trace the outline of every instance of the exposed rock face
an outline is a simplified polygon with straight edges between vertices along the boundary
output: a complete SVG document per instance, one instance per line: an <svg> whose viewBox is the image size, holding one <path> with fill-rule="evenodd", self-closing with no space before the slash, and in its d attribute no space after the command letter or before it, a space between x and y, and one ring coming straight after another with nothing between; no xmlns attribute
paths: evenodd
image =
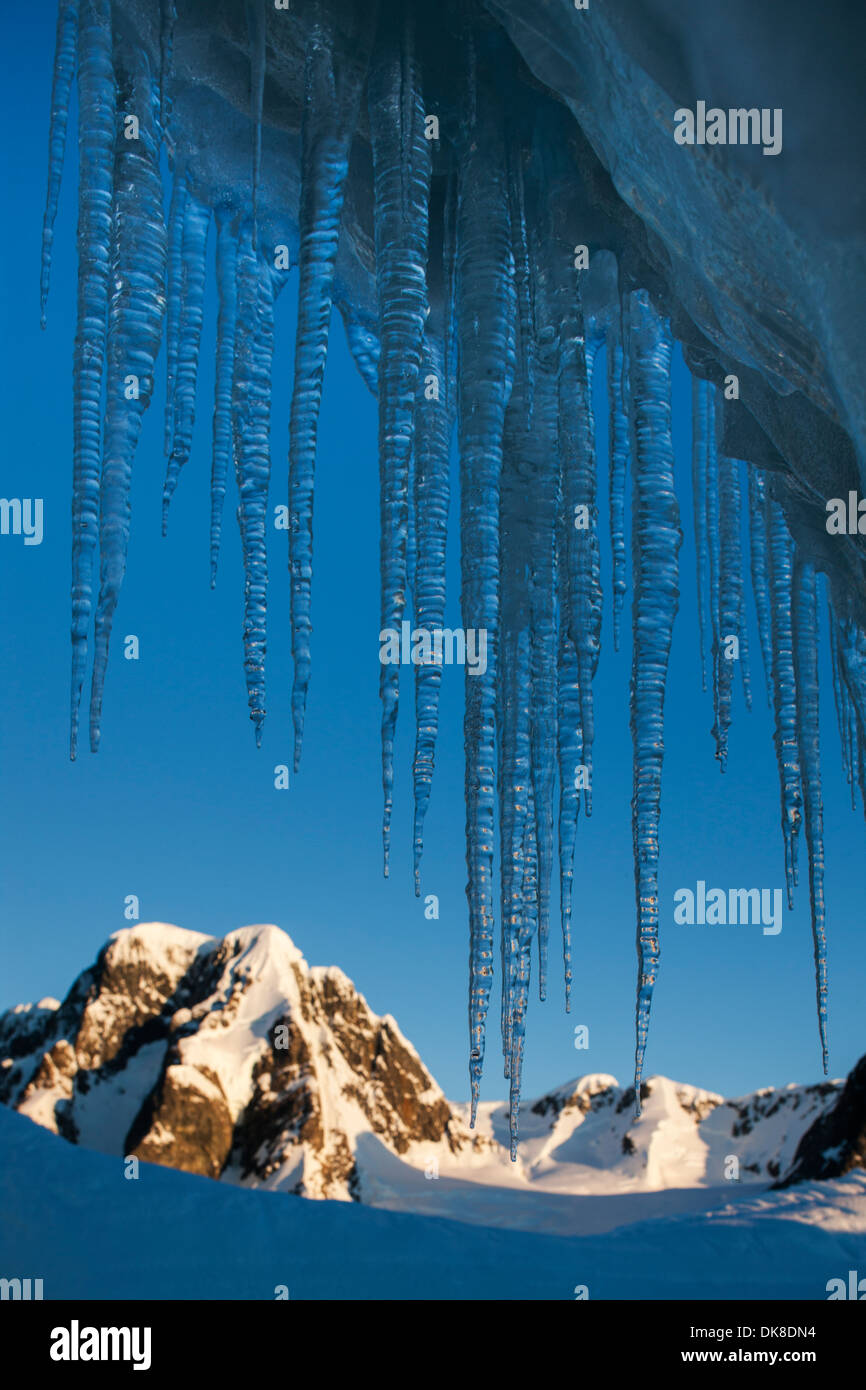
<svg viewBox="0 0 866 1390"><path fill-rule="evenodd" d="M732 1155L742 1182L835 1176L863 1163L866 1152L866 1059L846 1082L767 1089L734 1101L663 1077L648 1077L641 1088L642 1116L634 1117L634 1091L606 1073L584 1076L521 1106L519 1163L509 1162L507 1106L484 1101L474 1135L468 1128L467 1107L449 1103L391 1016L378 1017L339 968L310 968L285 933L272 926L246 927L219 940L154 922L117 932L60 1003L47 999L0 1015L0 1100L75 1143L224 1180L296 1194L411 1208L435 1190L423 1179L442 1176L472 1182L578 1193L629 1192L718 1185L729 1180Z"/></svg>
<svg viewBox="0 0 866 1390"><path fill-rule="evenodd" d="M842 1176L855 1168L866 1168L866 1056L864 1056L849 1075L844 1087L835 1104L808 1129L799 1143L792 1168L777 1186L784 1187L802 1181L831 1179Z"/></svg>
<svg viewBox="0 0 866 1390"><path fill-rule="evenodd" d="M147 1100L133 1123L126 1145L130 1153L144 1160L215 1178L220 1176L231 1153L233 1138L233 1122L227 1099L217 1076L207 1068L200 1069L182 1064L167 1065L156 1090Z"/></svg>

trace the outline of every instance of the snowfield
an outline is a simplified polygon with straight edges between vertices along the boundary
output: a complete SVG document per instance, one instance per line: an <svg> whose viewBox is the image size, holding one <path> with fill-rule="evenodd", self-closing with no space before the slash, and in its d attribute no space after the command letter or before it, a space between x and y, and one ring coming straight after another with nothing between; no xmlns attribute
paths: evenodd
<svg viewBox="0 0 866 1390"><path fill-rule="evenodd" d="M271 1299L285 1285L291 1299L574 1299L577 1286L586 1285L590 1299L827 1299L827 1282L856 1270L866 1275L866 1173L859 1171L843 1179L763 1195L712 1211L641 1221L601 1236L568 1237L471 1226L453 1220L375 1210L355 1203L301 1200L238 1188L142 1162L137 1180L124 1178L124 1160L73 1147L21 1115L0 1106L0 1274L43 1279L45 1298Z"/></svg>

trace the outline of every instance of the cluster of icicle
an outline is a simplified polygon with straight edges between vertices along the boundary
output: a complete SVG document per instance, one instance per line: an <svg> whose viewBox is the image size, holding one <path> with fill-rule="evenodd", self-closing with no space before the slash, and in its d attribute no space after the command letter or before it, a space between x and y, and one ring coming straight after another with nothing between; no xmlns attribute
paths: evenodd
<svg viewBox="0 0 866 1390"><path fill-rule="evenodd" d="M415 628L443 626L450 447L455 424L459 457L463 624L488 633L488 669L465 680L465 777L470 953L470 1067L473 1119L479 1096L494 956L494 827L499 826L503 1050L515 1143L533 941L540 997L545 997L552 881L557 853L566 999L571 990L573 861L580 800L591 813L594 678L602 630L599 505L591 391L594 358L604 341L610 409L609 508L615 642L626 592L626 487L631 473L633 826L639 960L635 1100L637 1107L659 951L658 858L666 675L678 597L681 532L671 447L671 331L644 289L623 289L603 325L583 317L580 271L568 242L580 241L579 228L557 229L546 188L551 141L520 148L510 138L508 104L491 76L449 136L455 155L444 196L431 199L432 147L426 136L422 62L401 4L384 5L363 84L337 71L325 4L309 33L302 140L298 315L289 450L290 558L296 766L300 751L311 662L312 517L317 427L350 149L365 101L374 168L378 346L349 341L378 396L381 485L381 626L398 628L411 603ZM235 465L246 580L245 661L251 716L259 739L265 712L266 523L274 302L286 278L255 234L265 36L251 31L250 85L255 139L246 207L211 209L199 200L177 157L168 217L164 220L160 152L170 115L165 78L171 59L171 5L162 5L162 71L112 33L111 0L60 0L42 279L43 315L71 88L77 67L80 175L78 319L74 351L74 539L72 595L72 753L91 627L94 641L90 736L96 749L111 624L125 567L133 457L165 323L168 374L166 508L190 450L210 225L215 222L219 306L212 468L212 565L215 572L228 471ZM738 634L747 700L749 691L740 537L744 487L748 498L752 582L775 730L789 899L796 881L798 830L803 820L808 850L820 1028L826 1065L826 993L815 570L795 549L769 480L718 452L715 387L695 381L693 478L702 629L710 632L717 757L725 767L734 666L723 657L723 638ZM836 701L850 781L866 781L866 651L860 632L831 616ZM416 892L436 745L441 668L421 665L415 671L414 841ZM387 873L399 667L381 666L385 865ZM121 114L135 111L141 138L123 139ZM132 372L141 384L133 400L123 386ZM99 598L91 598L98 550Z"/></svg>

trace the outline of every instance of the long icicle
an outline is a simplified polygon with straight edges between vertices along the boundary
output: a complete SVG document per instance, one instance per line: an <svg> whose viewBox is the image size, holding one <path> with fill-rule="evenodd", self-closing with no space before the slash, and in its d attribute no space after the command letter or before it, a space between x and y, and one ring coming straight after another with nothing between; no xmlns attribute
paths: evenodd
<svg viewBox="0 0 866 1390"><path fill-rule="evenodd" d="M557 671L558 623L557 544L562 535L560 396L571 384L568 367L563 368L563 339L572 323L571 300L578 287L571 276L556 277L564 293L551 297L540 269L540 250L536 234L528 240L532 263L532 313L520 319L520 335L530 334L530 343L517 357L524 415L521 430L515 432L523 469L522 493L514 502L519 515L528 513L527 556L522 583L528 587L530 644L530 739L535 869L533 880L537 897L533 918L533 936L537 930L539 999L546 999L551 885L554 856L554 809L557 775L557 742L558 694ZM521 247L520 237L515 243L515 259ZM520 154L513 151L512 163L516 165ZM531 507L527 507L527 494L533 498Z"/></svg>
<svg viewBox="0 0 866 1390"><path fill-rule="evenodd" d="M335 270L350 149L357 121L367 55L362 48L363 64L346 63L347 75L343 77L335 60L335 37L320 6L309 37L304 78L305 96L301 130L301 185L299 223L299 282L289 454L290 567L293 674L294 771L299 769L311 660L311 608L314 476L319 416L331 318Z"/></svg>
<svg viewBox="0 0 866 1390"><path fill-rule="evenodd" d="M521 370L510 399L503 438L503 463L500 492L500 635L496 704L499 751L498 768L500 855L502 994L501 1029L505 1076L513 1081L514 1037L521 937L525 911L524 855L532 778L531 759L531 614L525 577L529 562L529 524L524 503L527 485L531 485L531 471L524 463L528 407L528 382ZM515 1137L516 1114L512 1105L511 1123L512 1141Z"/></svg>
<svg viewBox="0 0 866 1390"><path fill-rule="evenodd" d="M768 570L766 509L767 503L764 475L753 466L748 471L750 558L751 574L768 705L772 706L772 628Z"/></svg>
<svg viewBox="0 0 866 1390"><path fill-rule="evenodd" d="M536 829L538 821L531 781L527 789L528 796L523 848L523 883L524 893L521 922L516 942L516 957L512 996L512 1017L510 1026L509 1105L510 1153L512 1162L516 1162L518 1156L519 1118L526 1023L531 975L532 943L538 929L539 892Z"/></svg>
<svg viewBox="0 0 866 1390"><path fill-rule="evenodd" d="M215 586L221 540L223 507L232 452L232 392L237 324L237 241L231 209L223 207L216 211L217 236L216 259L217 286L219 299L212 443L210 547L211 588Z"/></svg>
<svg viewBox="0 0 866 1390"><path fill-rule="evenodd" d="M501 109L492 94L485 92L485 101L477 103L478 121L466 130L459 165L456 292L459 355L458 400L461 489L462 608L464 628L487 633L487 663L485 672L466 676L464 726L468 899L470 923L470 981L469 994L471 1123L475 1124L484 1054L486 1019L492 976L496 678L499 600L498 573L498 528L503 426L514 370L515 290Z"/></svg>
<svg viewBox="0 0 866 1390"><path fill-rule="evenodd" d="M803 816L809 863L810 903L815 965L817 1010L824 1074L828 1074L828 1044L827 1040L828 996L824 885L823 807L820 762L817 594L816 574L813 565L798 558L794 567L792 596L794 653L800 766L802 776Z"/></svg>
<svg viewBox="0 0 866 1390"><path fill-rule="evenodd" d="M708 563L708 601L710 622L713 711L714 719L712 731L716 744L716 756L723 768L722 750L719 743L719 706L722 693L720 683L721 678L720 665L722 659L719 606L721 545L720 538L719 460L717 442L715 398L715 389L711 383L703 383L706 395L706 453L705 498Z"/></svg>
<svg viewBox="0 0 866 1390"><path fill-rule="evenodd" d="M834 606L836 649L841 685L846 693L850 711L848 723L850 744L850 761L853 773L855 769L865 813L866 809L866 635L852 618L838 611Z"/></svg>
<svg viewBox="0 0 866 1390"><path fill-rule="evenodd" d="M716 721L713 729L721 771L725 771L728 753L728 741L732 711L733 681L733 660L747 660L746 632L743 623L743 594L740 540L740 505L737 462L725 456L718 458L719 559L717 639L714 650L714 689L717 693ZM736 658L729 648L734 640L737 644Z"/></svg>
<svg viewBox="0 0 866 1390"><path fill-rule="evenodd" d="M415 578L416 620L418 628L429 633L443 628L445 615L447 521L450 496L449 449L453 423L452 392L445 365L443 341L428 331L426 337L416 416L415 507L418 555ZM438 724L438 706L443 668L436 662L417 665L415 674L416 738L413 766L414 807L413 845L415 894L420 897L420 868L423 849L423 826L430 798Z"/></svg>
<svg viewBox="0 0 866 1390"><path fill-rule="evenodd" d="M856 717L852 706L849 692L841 668L840 643L838 624L832 604L827 603L831 659L832 681L837 722L840 738L844 768L852 803L852 809L856 809L856 783L855 770L857 762L856 745Z"/></svg>
<svg viewBox="0 0 866 1390"><path fill-rule="evenodd" d="M100 742L102 705L112 623L125 571L130 524L130 488L133 460L140 433L142 418L153 396L155 364L162 333L166 247L159 162L159 87L146 69L127 77L123 51L115 55L115 70L120 76L119 94L125 115L135 114L139 124L137 139L127 139L122 131L118 134L114 170L114 202L111 274L112 292L108 321L105 424L100 499L100 588L95 620L94 658L90 710L90 747L95 753Z"/></svg>
<svg viewBox="0 0 866 1390"><path fill-rule="evenodd" d="M609 410L609 498L613 601L612 605L614 650L619 651L622 613L626 589L625 495L629 451L628 420L626 408L627 368L623 344L621 305L617 302L615 316L607 330L607 375Z"/></svg>
<svg viewBox="0 0 866 1390"><path fill-rule="evenodd" d="M555 429L555 393L550 362L539 360L532 390L534 409L529 415L530 387L527 372L528 353L516 352L517 367L505 421L500 502L500 638L497 680L497 720L499 737L500 875L501 894L502 1038L505 1077L510 1080L510 1127L512 1160L516 1158L521 1064L528 998L529 952L538 925L539 891L536 839L537 811L533 790L537 772L540 787L548 781L538 764L536 696L546 705L552 703L552 691L540 690L539 643L533 625L539 614L539 595L533 591L546 557L539 554L545 547L534 509L526 506L527 492L542 492L541 511L555 519L557 497L548 498L550 472L556 477L556 448L542 448L536 430ZM552 534L547 549L554 551ZM553 786L547 792L552 803Z"/></svg>
<svg viewBox="0 0 866 1390"><path fill-rule="evenodd" d="M237 327L232 405L234 454L239 498L238 515L245 569L244 662L251 720L254 724L256 743L260 747L265 713L266 598L267 586L267 501L270 472L270 418L274 299L285 280L262 259L255 248L251 224L247 222L241 231L237 261Z"/></svg>
<svg viewBox="0 0 866 1390"><path fill-rule="evenodd" d="M529 568L531 653L531 758L535 835L538 955L539 965L539 999L546 999L551 883L554 855L554 807L557 771L557 726L558 704L557 665L558 626L557 621L557 523L560 510L559 459L557 444L557 391L554 365L540 361L536 369L533 412L530 423L531 437L527 455L534 465L531 548Z"/></svg>
<svg viewBox="0 0 866 1390"><path fill-rule="evenodd" d="M736 600L736 621L739 638L741 679L744 699L747 710L752 709L752 690L751 665L745 594L742 505L743 490L742 480L749 465L736 459L733 463L733 472L730 482L730 499L735 518L734 536L731 554L735 578Z"/></svg>
<svg viewBox="0 0 866 1390"><path fill-rule="evenodd" d="M797 883L797 856L802 800L800 776L791 610L793 546L781 507L774 498L768 498L766 511L771 605L773 694L775 719L774 740L780 781L781 815L785 852L785 869L788 906L793 909L794 889Z"/></svg>
<svg viewBox="0 0 866 1390"><path fill-rule="evenodd" d="M417 625L428 632L443 627L445 618L447 525L450 500L450 448L455 416L453 356L454 231L456 180L452 174L442 200L441 243L432 240L435 223L431 223L431 245L427 268L430 306L416 409L414 508L416 523L417 561L414 583ZM416 737L413 764L414 815L413 834L414 883L416 896L420 896L420 873L425 819L430 800L438 726L438 713L442 671L438 663L418 664L415 674Z"/></svg>
<svg viewBox="0 0 866 1390"><path fill-rule="evenodd" d="M679 509L674 489L670 372L672 343L668 326L659 316L645 290L631 293L629 307L629 347L633 482L633 652L631 686L631 726L634 752L633 831L639 968L636 1012L635 1109L640 1114L641 1086L653 991L659 964L658 863L665 689L673 626L679 602L678 555L681 539Z"/></svg>
<svg viewBox="0 0 866 1390"><path fill-rule="evenodd" d="M566 1012L570 1012L573 977L571 927L573 900L575 846L581 797L578 782L578 771L583 763L580 711L580 693L577 658L568 628L568 600L565 570L561 565L559 577L559 652L557 668L557 751L559 767L560 795L558 825L560 880L560 907ZM567 540L561 531L560 554L564 554ZM561 524L563 532L568 520Z"/></svg>
<svg viewBox="0 0 866 1390"><path fill-rule="evenodd" d="M50 282L52 245L61 184L67 136L69 108L76 61L79 12L78 0L59 0L52 86L47 191L43 221L40 288L41 328L46 328L46 313Z"/></svg>
<svg viewBox="0 0 866 1390"><path fill-rule="evenodd" d="M172 310L176 326L176 368L172 406L172 439L163 492L162 515L163 536L167 533L169 506L183 467L189 457L195 416L195 401L206 279L206 256L208 233L211 217L210 209L187 190L184 204L181 243L182 274L180 307Z"/></svg>
<svg viewBox="0 0 866 1390"><path fill-rule="evenodd" d="M175 170L168 217L167 250L165 331L166 341L166 387L164 433L164 451L167 457L171 453L173 430L180 317L183 301L183 235L187 190L184 172Z"/></svg>
<svg viewBox="0 0 866 1390"><path fill-rule="evenodd" d="M429 186L431 171L431 149L424 133L424 107L409 8L402 0L395 1L383 18L371 61L368 94L374 173L374 211L380 344L378 399L379 403L381 630L400 631L406 599L410 464L413 442L415 406L427 304L426 277ZM382 662L380 669L380 695L382 706L383 855L385 876L389 873L391 811L393 799L393 751L399 695L399 664Z"/></svg>
<svg viewBox="0 0 866 1390"><path fill-rule="evenodd" d="M76 757L81 693L85 672L92 603L93 566L98 530L102 400L110 270L115 128L115 87L112 60L111 6L108 0L82 0L79 21L78 115L79 162L78 281L77 322L73 363L73 430L72 655L70 757Z"/></svg>
<svg viewBox="0 0 866 1390"><path fill-rule="evenodd" d="M699 631L699 653L701 669L702 690L707 690L706 665L706 617L708 602L708 572L709 566L706 499L708 444L708 383L696 377L692 377L692 481L696 563L696 589Z"/></svg>
<svg viewBox="0 0 866 1390"><path fill-rule="evenodd" d="M562 503L566 520L567 550L563 560L568 569L569 634L577 657L580 704L582 757L585 770L584 805L588 817L592 812L594 717L592 685L599 660L602 616L602 595L598 530L596 465L592 403L592 370L597 343L587 341L580 299L577 274L573 275L569 306L561 325L559 385L559 449L562 477Z"/></svg>

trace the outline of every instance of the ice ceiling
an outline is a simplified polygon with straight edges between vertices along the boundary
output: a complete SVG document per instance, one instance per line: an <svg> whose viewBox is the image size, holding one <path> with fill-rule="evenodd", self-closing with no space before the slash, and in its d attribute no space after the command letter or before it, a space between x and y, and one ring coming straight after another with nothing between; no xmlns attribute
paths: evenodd
<svg viewBox="0 0 866 1390"><path fill-rule="evenodd" d="M290 0L60 0L41 279L43 312L73 83L78 83L79 275L74 367L72 756L77 750L82 689L91 659L90 744L96 750L112 623L126 564L131 469L163 339L167 369L165 517L190 451L209 241L215 240L219 308L212 460L212 574L216 574L224 496L234 470L245 571L244 655L249 707L258 739L265 715L266 562L274 310L289 273L300 277L289 449L290 557L296 766L312 669L313 504L317 425L333 305L339 309L355 363L378 400L381 497L381 628L443 627L450 440L458 440L463 627L487 633L487 669L465 675L466 828L470 935L470 1068L473 1108L478 1101L494 961L497 826L503 1047L515 1140L532 952L544 997L554 875L558 877L567 992L570 986L573 858L579 809L591 810L594 676L601 646L601 529L612 544L614 624L619 639L627 593L626 506L631 505L633 828L637 918L636 1106L659 955L658 868L665 682L680 583L681 518L672 477L670 366L676 339L693 373L694 513L702 623L714 700L716 756L725 767L734 664L724 658L725 639L737 636L748 694L744 572L750 571L775 734L788 894L794 893L800 827L808 856L819 1026L825 1069L827 1000L818 701L818 571L825 573L836 705L849 783L866 784L866 590L861 536L827 534L825 502L861 486L864 429L864 166L856 52L865 22L840 5L730 0L723 8L678 0L623 0L578 11L572 0ZM785 110L785 151L771 160L752 148L680 146L673 139L674 109L702 100ZM441 667L415 667L415 875L419 886L424 820L433 775ZM388 865L399 666L380 665L385 869ZM609 496L599 498L590 383L602 342L610 406Z"/></svg>

